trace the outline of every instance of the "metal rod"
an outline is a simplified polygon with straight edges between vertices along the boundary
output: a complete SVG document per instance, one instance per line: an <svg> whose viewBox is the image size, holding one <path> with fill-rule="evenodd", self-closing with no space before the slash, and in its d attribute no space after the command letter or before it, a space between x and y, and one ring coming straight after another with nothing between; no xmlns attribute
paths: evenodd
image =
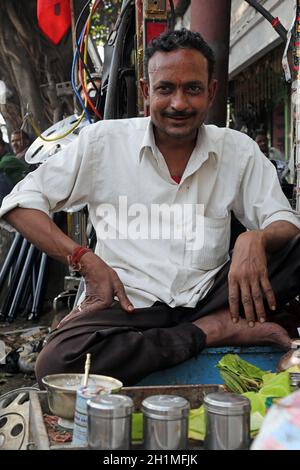
<svg viewBox="0 0 300 470"><path fill-rule="evenodd" d="M21 234L17 233L16 233L14 238L7 255L5 259L4 263L0 272L0 289L1 289L9 273L9 271L17 255L17 251L21 242L22 238Z"/></svg>
<svg viewBox="0 0 300 470"><path fill-rule="evenodd" d="M23 239L23 240L14 271L11 283L8 290L7 294L5 298L1 309L0 314L2 317L6 318L7 315L9 310L11 301L14 295L18 282L22 266L26 256L27 251L29 246L29 242L25 239Z"/></svg>
<svg viewBox="0 0 300 470"><path fill-rule="evenodd" d="M28 317L29 313L31 312L33 300L35 294L36 286L36 267L40 262L41 252L38 251L37 256L36 256L33 264L32 265L32 269L31 273L28 278L28 282L22 299L20 308L23 307L22 316L24 317Z"/></svg>
<svg viewBox="0 0 300 470"><path fill-rule="evenodd" d="M42 292L45 276L46 265L48 257L45 253L42 253L37 281L31 312L28 317L28 320L36 319L39 315L38 314L38 309L40 305L41 298Z"/></svg>
<svg viewBox="0 0 300 470"><path fill-rule="evenodd" d="M26 283L28 279L28 274L31 268L34 257L35 251L35 246L31 244L29 248L19 280L8 312L7 317L9 322L12 322L15 318L17 314L17 310L20 303L21 297L26 287Z"/></svg>
<svg viewBox="0 0 300 470"><path fill-rule="evenodd" d="M29 313L30 313L32 309L33 298L33 294L31 291L28 297L27 302L24 309L22 313L23 316L27 318L28 321L29 319Z"/></svg>
<svg viewBox="0 0 300 470"><path fill-rule="evenodd" d="M259 3L255 0L245 0L245 1L263 16L266 20L270 22L274 29L285 42L287 39L287 31L278 19L276 19Z"/></svg>
<svg viewBox="0 0 300 470"><path fill-rule="evenodd" d="M26 280L24 288L22 292L21 299L19 303L19 307L18 308L21 315L21 316L26 317L27 315L27 313L25 313L25 309L28 301L28 299L32 293L32 284L31 273L29 273Z"/></svg>
<svg viewBox="0 0 300 470"><path fill-rule="evenodd" d="M35 263L32 268L32 288L33 296L36 290L37 279L36 272L36 263Z"/></svg>

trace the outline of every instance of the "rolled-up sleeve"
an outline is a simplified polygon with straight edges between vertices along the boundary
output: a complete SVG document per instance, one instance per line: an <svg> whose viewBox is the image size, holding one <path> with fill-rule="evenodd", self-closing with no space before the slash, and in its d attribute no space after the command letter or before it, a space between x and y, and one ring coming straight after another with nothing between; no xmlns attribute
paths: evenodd
<svg viewBox="0 0 300 470"><path fill-rule="evenodd" d="M88 127L81 131L79 138L64 149L50 158L36 170L28 174L22 181L17 184L9 195L4 198L0 210L0 226L12 231L12 227L2 218L7 213L17 207L35 209L42 211L48 214L52 212L57 212L70 207L90 203L90 195L93 187L94 161L95 157L92 150L93 145L93 134Z"/></svg>
<svg viewBox="0 0 300 470"><path fill-rule="evenodd" d="M291 208L290 204L283 192L280 185L275 167L261 152L255 142L251 142L249 145L248 155L243 155L241 163L241 178L239 195L235 202L234 211L239 220L250 230L264 229L273 222L280 221L286 221L291 223L300 229L300 214Z"/></svg>

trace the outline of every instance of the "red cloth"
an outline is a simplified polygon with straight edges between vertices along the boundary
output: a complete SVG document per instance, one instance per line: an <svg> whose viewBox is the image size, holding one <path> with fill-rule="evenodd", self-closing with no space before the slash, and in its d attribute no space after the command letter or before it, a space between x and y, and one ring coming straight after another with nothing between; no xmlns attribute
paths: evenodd
<svg viewBox="0 0 300 470"><path fill-rule="evenodd" d="M38 23L39 27L45 35L51 42L57 45L69 29L71 25L71 15L70 0L37 0L37 11Z"/></svg>
<svg viewBox="0 0 300 470"><path fill-rule="evenodd" d="M174 181L178 184L181 182L181 177L177 176L171 176Z"/></svg>

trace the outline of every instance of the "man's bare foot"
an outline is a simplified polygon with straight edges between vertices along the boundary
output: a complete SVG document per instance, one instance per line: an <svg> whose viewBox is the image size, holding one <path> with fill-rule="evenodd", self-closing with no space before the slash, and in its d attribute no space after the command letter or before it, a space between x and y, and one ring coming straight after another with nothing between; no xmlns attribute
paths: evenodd
<svg viewBox="0 0 300 470"><path fill-rule="evenodd" d="M277 324L270 322L260 323L255 321L255 326L251 328L245 319L240 318L238 323L234 324L232 321L228 310L226 309L204 317L194 322L206 335L206 346L209 347L229 345L253 345L267 343L271 343L276 344L286 349L290 349L291 340L286 330Z"/></svg>

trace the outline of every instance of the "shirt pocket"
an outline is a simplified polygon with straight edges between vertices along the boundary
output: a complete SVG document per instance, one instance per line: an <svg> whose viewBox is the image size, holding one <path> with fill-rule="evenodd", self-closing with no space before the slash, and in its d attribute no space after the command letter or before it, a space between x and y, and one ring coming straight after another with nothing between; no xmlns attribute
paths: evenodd
<svg viewBox="0 0 300 470"><path fill-rule="evenodd" d="M194 243L189 242L189 247L191 250L191 264L193 268L204 270L212 270L225 263L229 259L230 229L230 214L229 216L218 218L212 218L203 216L201 221L203 225L202 228L202 235L196 240L194 240Z"/></svg>

